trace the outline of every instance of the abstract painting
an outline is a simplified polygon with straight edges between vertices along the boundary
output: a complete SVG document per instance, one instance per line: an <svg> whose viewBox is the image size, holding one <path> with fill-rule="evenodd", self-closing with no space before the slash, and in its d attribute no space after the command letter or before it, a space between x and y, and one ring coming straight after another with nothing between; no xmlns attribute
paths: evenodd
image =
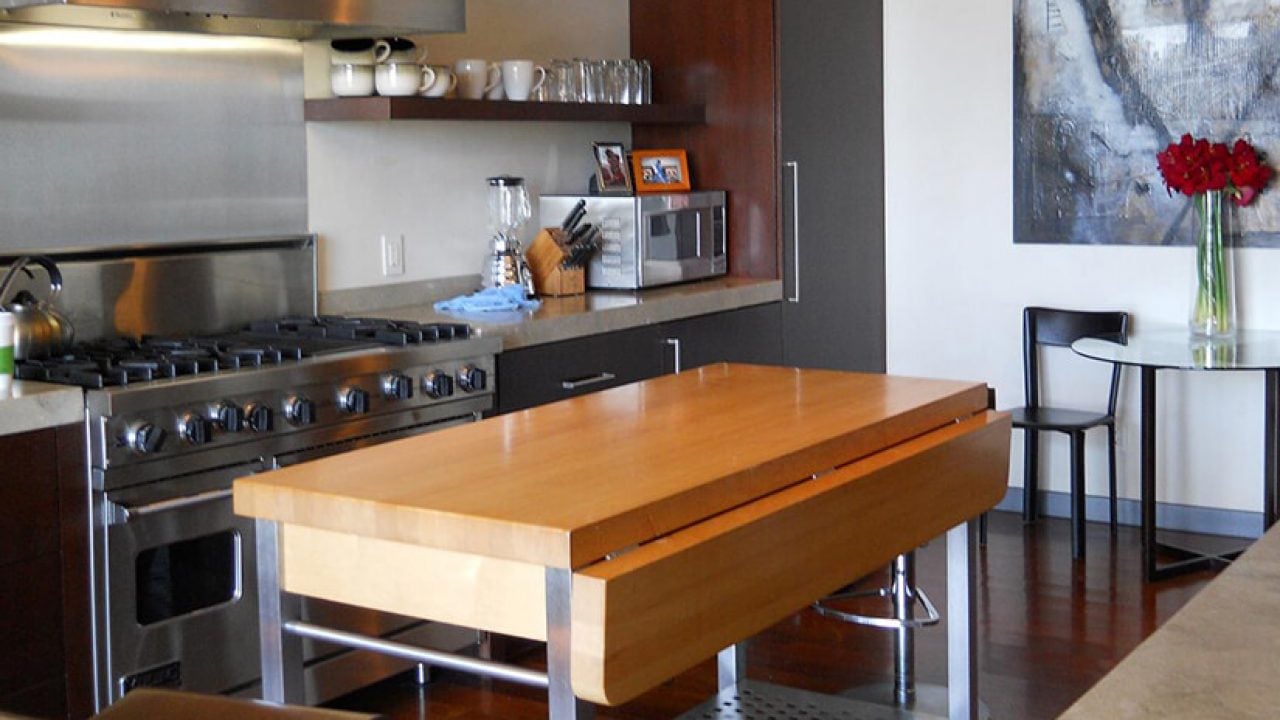
<svg viewBox="0 0 1280 720"><path fill-rule="evenodd" d="M1185 195L1169 196L1156 166L1155 153L1187 133L1227 143L1241 136L1250 139L1274 167L1280 159L1280 0L1014 0L1014 242L1021 243L1188 245L1195 216ZM1280 247L1280 182L1276 182L1249 207L1231 209L1228 232L1234 245Z"/></svg>

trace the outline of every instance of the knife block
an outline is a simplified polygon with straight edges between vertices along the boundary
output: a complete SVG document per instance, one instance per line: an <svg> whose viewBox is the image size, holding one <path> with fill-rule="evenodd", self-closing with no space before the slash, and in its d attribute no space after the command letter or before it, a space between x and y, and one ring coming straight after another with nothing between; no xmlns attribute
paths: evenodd
<svg viewBox="0 0 1280 720"><path fill-rule="evenodd" d="M585 267L568 268L561 267L561 263L569 256L564 246L565 234L558 228L544 228L539 232L526 252L526 260L533 276L535 290L539 296L557 297L579 295L585 293Z"/></svg>

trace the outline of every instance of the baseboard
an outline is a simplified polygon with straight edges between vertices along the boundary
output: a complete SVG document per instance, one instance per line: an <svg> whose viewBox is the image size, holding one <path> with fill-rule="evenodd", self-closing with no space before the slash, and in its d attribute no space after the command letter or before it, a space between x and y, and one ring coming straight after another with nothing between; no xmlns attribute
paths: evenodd
<svg viewBox="0 0 1280 720"><path fill-rule="evenodd" d="M1163 503L1157 503L1156 514L1158 528L1217 535L1258 539L1262 534L1263 518L1262 512L1251 512ZM1068 493L1053 491L1040 491L1040 511L1044 516L1065 518L1070 517L1070 497ZM1139 526L1141 517L1139 500L1121 499L1117 502L1118 522L1123 525ZM1086 496L1086 516L1089 521L1109 522L1109 503L1105 496ZM1022 513L1024 490L1018 487L1010 487L996 510Z"/></svg>

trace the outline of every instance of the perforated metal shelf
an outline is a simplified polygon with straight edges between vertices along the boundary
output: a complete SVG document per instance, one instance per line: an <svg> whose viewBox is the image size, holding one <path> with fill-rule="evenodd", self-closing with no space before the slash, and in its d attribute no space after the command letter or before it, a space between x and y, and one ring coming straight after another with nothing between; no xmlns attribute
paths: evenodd
<svg viewBox="0 0 1280 720"><path fill-rule="evenodd" d="M750 680L743 680L734 687L723 690L713 698L680 716L678 720L904 720L910 719L939 720L938 716L908 711L842 697L827 695Z"/></svg>

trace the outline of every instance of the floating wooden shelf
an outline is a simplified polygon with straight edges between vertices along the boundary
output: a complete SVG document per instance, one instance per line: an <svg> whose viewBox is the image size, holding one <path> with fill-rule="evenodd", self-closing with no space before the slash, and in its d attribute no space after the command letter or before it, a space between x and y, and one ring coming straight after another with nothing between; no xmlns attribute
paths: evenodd
<svg viewBox="0 0 1280 720"><path fill-rule="evenodd" d="M702 124L706 121L705 105L630 105L616 104L463 100L414 97L362 97L307 100L305 104L305 120L310 121L444 120L570 121L599 122L623 122L647 124Z"/></svg>

